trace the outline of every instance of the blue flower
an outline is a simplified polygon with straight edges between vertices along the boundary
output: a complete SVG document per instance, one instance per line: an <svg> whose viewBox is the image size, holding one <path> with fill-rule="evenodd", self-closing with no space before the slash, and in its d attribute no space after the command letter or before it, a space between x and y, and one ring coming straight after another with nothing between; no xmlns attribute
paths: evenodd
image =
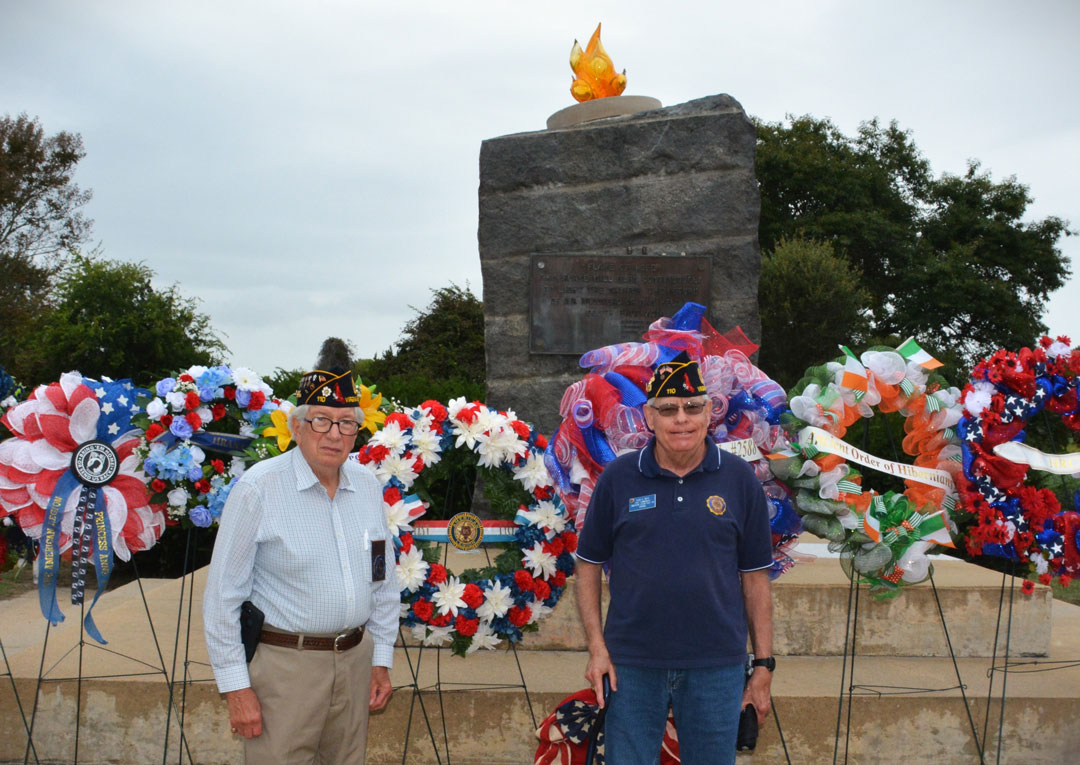
<svg viewBox="0 0 1080 765"><path fill-rule="evenodd" d="M194 525L200 527L205 528L211 525L213 518L209 510L203 505L197 505L189 511L189 518Z"/></svg>
<svg viewBox="0 0 1080 765"><path fill-rule="evenodd" d="M174 389L176 384L175 378L168 377L170 378L165 378L157 382L155 388L157 395L163 397Z"/></svg>
<svg viewBox="0 0 1080 765"><path fill-rule="evenodd" d="M170 426L170 432L178 438L185 440L191 437L193 431L191 426L184 417L174 417Z"/></svg>
<svg viewBox="0 0 1080 765"><path fill-rule="evenodd" d="M236 394L236 403L241 407L246 408L250 401L251 396L251 392L246 390L237 389Z"/></svg>

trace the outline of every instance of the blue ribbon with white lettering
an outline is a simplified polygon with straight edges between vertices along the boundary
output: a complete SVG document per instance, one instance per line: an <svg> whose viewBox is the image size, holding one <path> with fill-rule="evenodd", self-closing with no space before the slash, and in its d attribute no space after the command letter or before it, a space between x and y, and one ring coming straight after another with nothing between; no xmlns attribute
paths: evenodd
<svg viewBox="0 0 1080 765"><path fill-rule="evenodd" d="M223 433L195 432L186 440L208 451L229 456L241 456L249 444L254 440L254 436L247 436ZM168 450L182 440L170 431L166 431L154 439L153 443L162 443Z"/></svg>
<svg viewBox="0 0 1080 765"><path fill-rule="evenodd" d="M64 505L71 493L80 487L80 483L69 468L59 479L49 502L44 519L38 563L39 601L43 615L54 626L58 626L64 619L57 602L56 592L60 558L60 528Z"/></svg>

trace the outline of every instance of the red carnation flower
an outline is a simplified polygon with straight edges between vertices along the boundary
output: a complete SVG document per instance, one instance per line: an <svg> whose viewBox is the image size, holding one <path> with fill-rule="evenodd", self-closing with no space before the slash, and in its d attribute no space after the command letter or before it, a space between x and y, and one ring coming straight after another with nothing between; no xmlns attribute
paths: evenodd
<svg viewBox="0 0 1080 765"><path fill-rule="evenodd" d="M515 606L510 608L507 615L509 620L514 626L521 627L527 624L531 618L531 610L528 606L520 607Z"/></svg>
<svg viewBox="0 0 1080 765"><path fill-rule="evenodd" d="M424 463L422 457L417 456L413 462L412 469L414 473L419 474L423 471L424 467Z"/></svg>
<svg viewBox="0 0 1080 765"><path fill-rule="evenodd" d="M185 416L185 418L194 431L201 428L203 423L201 418L197 412L188 412Z"/></svg>
<svg viewBox="0 0 1080 765"><path fill-rule="evenodd" d="M452 613L447 612L431 620L430 623L433 627L444 627L448 625L453 618Z"/></svg>
<svg viewBox="0 0 1080 765"><path fill-rule="evenodd" d="M205 478L194 483L194 487L202 494L207 494L211 489L211 484Z"/></svg>
<svg viewBox="0 0 1080 765"><path fill-rule="evenodd" d="M567 552L573 553L576 551L578 543L578 535L572 531L566 531L560 536L563 542L564 548Z"/></svg>
<svg viewBox="0 0 1080 765"><path fill-rule="evenodd" d="M447 411L443 405L437 401L431 400L427 400L420 404L420 409L426 409L435 423L440 423L446 420L448 415Z"/></svg>
<svg viewBox="0 0 1080 765"><path fill-rule="evenodd" d="M561 587L565 586L566 578L566 574L562 571L558 569L555 574L550 580L553 586L557 587Z"/></svg>
<svg viewBox="0 0 1080 765"><path fill-rule="evenodd" d="M381 444L371 445L364 447L370 449L369 453L370 455L370 459L375 462L381 462L389 456L389 449L385 446Z"/></svg>
<svg viewBox="0 0 1080 765"><path fill-rule="evenodd" d="M515 585L524 592L532 591L534 581L529 572L523 569L518 569L514 575Z"/></svg>
<svg viewBox="0 0 1080 765"><path fill-rule="evenodd" d="M483 591L480 587L472 583L470 583L465 586L462 599L468 607L475 609L482 603L484 598Z"/></svg>
<svg viewBox="0 0 1080 765"><path fill-rule="evenodd" d="M391 505L401 501L402 497L401 493L396 487L389 487L384 490L384 502Z"/></svg>
<svg viewBox="0 0 1080 765"><path fill-rule="evenodd" d="M413 537L411 533L406 532L401 534L400 538L401 542L401 553L407 553L412 549L414 542Z"/></svg>
<svg viewBox="0 0 1080 765"><path fill-rule="evenodd" d="M556 558L563 553L564 550L562 541L560 537L555 537L551 541L543 543L543 551L549 554Z"/></svg>
<svg viewBox="0 0 1080 765"><path fill-rule="evenodd" d="M537 500L542 501L549 499L554 495L554 489L550 486L545 486L534 489L533 494Z"/></svg>
<svg viewBox="0 0 1080 765"><path fill-rule="evenodd" d="M226 399L231 401L235 400L236 394L236 390L235 386L224 386L223 390L224 396Z"/></svg>
<svg viewBox="0 0 1080 765"><path fill-rule="evenodd" d="M225 466L223 460L217 459L211 460L211 465L214 471L219 475L225 473Z"/></svg>
<svg viewBox="0 0 1080 765"><path fill-rule="evenodd" d="M545 601L551 596L551 589L547 582L540 580L535 580L534 590L538 601Z"/></svg>
<svg viewBox="0 0 1080 765"><path fill-rule="evenodd" d="M166 489L167 485L163 480L156 478L151 482L151 487L154 493L161 493Z"/></svg>
<svg viewBox="0 0 1080 765"><path fill-rule="evenodd" d="M429 622L433 614L434 607L431 601L423 599L420 599L412 604L412 610L416 617L423 622Z"/></svg>
<svg viewBox="0 0 1080 765"><path fill-rule="evenodd" d="M1033 594L1035 587L1034 582L1025 579L1022 584L1021 590L1023 594L1029 596Z"/></svg>
<svg viewBox="0 0 1080 765"><path fill-rule="evenodd" d="M201 401L197 392L193 391L189 391L185 397L185 407L190 410L195 410L201 405Z"/></svg>
<svg viewBox="0 0 1080 765"><path fill-rule="evenodd" d="M459 615L455 622L455 627L458 633L466 637L471 637L478 631L479 619L467 619L463 615Z"/></svg>
<svg viewBox="0 0 1080 765"><path fill-rule="evenodd" d="M266 400L266 395L261 391L256 391L251 393L249 402L246 408L250 411L258 411L264 407Z"/></svg>
<svg viewBox="0 0 1080 765"><path fill-rule="evenodd" d="M220 402L217 402L211 405L212 420L217 421L223 419L226 415L226 408L224 403Z"/></svg>
<svg viewBox="0 0 1080 765"><path fill-rule="evenodd" d="M548 446L548 442L545 436L541 434L537 434L535 441L536 447L542 450Z"/></svg>
<svg viewBox="0 0 1080 765"><path fill-rule="evenodd" d="M401 412L396 412L387 416L383 427L385 427L395 423L402 430L407 430L413 426L413 421L405 414Z"/></svg>
<svg viewBox="0 0 1080 765"><path fill-rule="evenodd" d="M427 580L433 584L438 584L447 580L447 571L443 565L435 563L430 566Z"/></svg>
<svg viewBox="0 0 1080 765"><path fill-rule="evenodd" d="M518 436L520 438L526 442L529 438L530 432L527 425L519 420L510 421L510 426Z"/></svg>
<svg viewBox="0 0 1080 765"><path fill-rule="evenodd" d="M459 410L457 417L461 422L467 425L473 424L477 419L479 410L476 405L470 405Z"/></svg>
<svg viewBox="0 0 1080 765"><path fill-rule="evenodd" d="M181 382L194 383L194 378L189 374L186 373L179 376L178 379Z"/></svg>
<svg viewBox="0 0 1080 765"><path fill-rule="evenodd" d="M174 417L170 414L165 414L160 419L160 424L166 428L170 427Z"/></svg>
<svg viewBox="0 0 1080 765"><path fill-rule="evenodd" d="M147 441L152 441L160 435L165 432L166 428L157 423L153 423L146 429L146 437Z"/></svg>

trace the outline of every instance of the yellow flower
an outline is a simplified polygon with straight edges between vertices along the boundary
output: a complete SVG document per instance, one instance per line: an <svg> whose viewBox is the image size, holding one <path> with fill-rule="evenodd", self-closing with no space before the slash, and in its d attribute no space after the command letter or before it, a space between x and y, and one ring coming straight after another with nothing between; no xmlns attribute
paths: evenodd
<svg viewBox="0 0 1080 765"><path fill-rule="evenodd" d="M382 393L377 393L373 399L370 388L362 384L360 386L360 407L364 413L364 422L363 427L368 429L374 435L377 430L377 426L383 424L386 419L386 414L379 409L382 402Z"/></svg>
<svg viewBox="0 0 1080 765"><path fill-rule="evenodd" d="M274 410L270 414L273 425L264 429L262 433L263 437L268 437L277 436L277 448L284 453L288 448L292 440L291 433L289 428L286 414L280 410Z"/></svg>

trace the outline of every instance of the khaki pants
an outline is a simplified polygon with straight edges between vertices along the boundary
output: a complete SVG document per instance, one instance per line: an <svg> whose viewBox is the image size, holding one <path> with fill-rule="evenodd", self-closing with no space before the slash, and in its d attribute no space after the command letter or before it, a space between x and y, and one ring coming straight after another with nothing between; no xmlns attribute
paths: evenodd
<svg viewBox="0 0 1080 765"><path fill-rule="evenodd" d="M261 736L245 741L245 761L249 765L363 765L365 758L373 645L371 635L366 632L360 644L345 652L304 650L260 644L249 667L251 684L261 705L263 729Z"/></svg>

